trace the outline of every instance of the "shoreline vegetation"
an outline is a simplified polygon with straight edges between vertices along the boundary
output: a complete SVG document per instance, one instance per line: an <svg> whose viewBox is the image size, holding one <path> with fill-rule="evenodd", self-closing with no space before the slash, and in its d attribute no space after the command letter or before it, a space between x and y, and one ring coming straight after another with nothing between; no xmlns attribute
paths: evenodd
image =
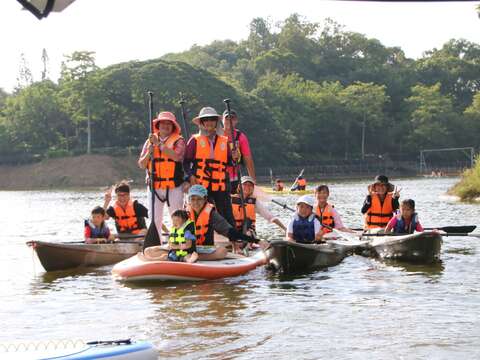
<svg viewBox="0 0 480 360"><path fill-rule="evenodd" d="M477 157L473 168L465 170L462 174L459 182L450 189L447 194L457 196L462 201L480 201L480 157Z"/></svg>
<svg viewBox="0 0 480 360"><path fill-rule="evenodd" d="M46 189L107 187L123 179L132 180L133 186L138 187L144 186L145 174L137 165L137 154L117 156L92 154L69 157L61 157L45 159L36 163L16 165L0 165L0 190L35 190ZM319 168L304 166L308 173L308 181L317 181L340 180L371 178L383 170L366 166L369 171L353 172L347 167L343 170L326 174ZM300 166L294 166L287 168L274 168L274 172L288 182L297 176ZM390 176L400 177L426 176L417 173L411 168L385 168ZM271 185L267 168L257 168L259 182L267 186ZM454 175L456 173L447 173L448 176ZM479 175L480 169L476 169ZM277 170L282 172L277 174Z"/></svg>

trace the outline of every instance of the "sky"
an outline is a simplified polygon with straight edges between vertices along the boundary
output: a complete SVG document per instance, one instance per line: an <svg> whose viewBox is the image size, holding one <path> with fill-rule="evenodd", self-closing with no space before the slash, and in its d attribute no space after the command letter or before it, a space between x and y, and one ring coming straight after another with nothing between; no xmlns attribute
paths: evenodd
<svg viewBox="0 0 480 360"><path fill-rule="evenodd" d="M213 0L77 0L61 13L53 13L41 21L26 11L21 10L21 6L16 0L0 0L1 61L0 72L0 88L10 92L15 86L19 70L20 56L24 53L35 80L40 80L42 65L41 59L42 49L46 48L49 58L50 78L56 82L63 55L82 50L95 51L97 65L103 67L120 62L156 58L171 52L178 52L189 49L193 44L204 45L216 40L230 39L237 41L248 37L250 21L255 17L264 17L275 23L284 19L293 13L298 13L310 21L321 22L328 17L345 26L345 30L358 32L379 40L386 46L400 46L408 57L416 58L421 57L424 51L440 47L449 40L463 38L480 44L480 21L475 9L480 2L389 3L375 2L300 0L241 0L237 1Z"/></svg>

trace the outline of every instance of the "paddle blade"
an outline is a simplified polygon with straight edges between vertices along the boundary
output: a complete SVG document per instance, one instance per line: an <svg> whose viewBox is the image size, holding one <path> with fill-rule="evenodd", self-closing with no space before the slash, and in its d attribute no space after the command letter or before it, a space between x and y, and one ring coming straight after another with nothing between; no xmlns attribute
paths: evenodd
<svg viewBox="0 0 480 360"><path fill-rule="evenodd" d="M468 233L473 232L476 228L476 226L472 225L474 226L448 226L440 228L438 229L448 233Z"/></svg>
<svg viewBox="0 0 480 360"><path fill-rule="evenodd" d="M160 237L154 221L151 222L144 240L143 249L144 250L149 247L161 245Z"/></svg>

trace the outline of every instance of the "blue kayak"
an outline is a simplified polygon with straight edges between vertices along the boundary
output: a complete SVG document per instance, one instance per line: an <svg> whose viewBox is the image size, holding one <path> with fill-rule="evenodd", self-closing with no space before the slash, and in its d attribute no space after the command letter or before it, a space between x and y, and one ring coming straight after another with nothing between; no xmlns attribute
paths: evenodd
<svg viewBox="0 0 480 360"><path fill-rule="evenodd" d="M88 360L92 359L143 360L153 360L158 358L157 352L153 345L147 342L135 342L128 340L122 340L120 341L98 341L86 343L80 342L65 342L34 343L11 345L0 349L0 358L16 359L61 360ZM7 351L2 353L2 349Z"/></svg>

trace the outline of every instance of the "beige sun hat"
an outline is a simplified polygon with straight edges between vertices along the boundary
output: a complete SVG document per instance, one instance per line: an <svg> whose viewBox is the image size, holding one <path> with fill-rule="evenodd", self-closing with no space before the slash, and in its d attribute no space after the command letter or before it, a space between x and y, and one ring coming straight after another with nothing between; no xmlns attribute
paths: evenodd
<svg viewBox="0 0 480 360"><path fill-rule="evenodd" d="M201 125L200 124L201 119L205 118L216 117L218 121L221 117L221 115L219 115L213 107L203 107L200 111L198 116L193 119L192 122L197 125Z"/></svg>

